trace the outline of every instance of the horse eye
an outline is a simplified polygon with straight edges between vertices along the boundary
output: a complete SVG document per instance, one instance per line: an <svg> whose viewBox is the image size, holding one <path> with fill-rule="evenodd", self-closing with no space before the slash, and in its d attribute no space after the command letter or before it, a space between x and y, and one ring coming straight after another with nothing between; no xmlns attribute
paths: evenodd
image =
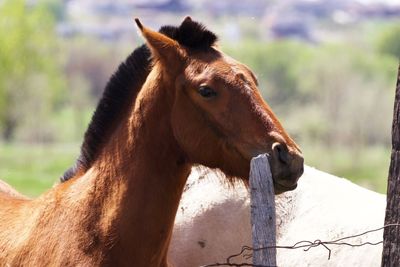
<svg viewBox="0 0 400 267"><path fill-rule="evenodd" d="M217 94L218 93L211 88L207 86L200 86L200 88L198 90L199 93L202 97L207 98L215 97Z"/></svg>

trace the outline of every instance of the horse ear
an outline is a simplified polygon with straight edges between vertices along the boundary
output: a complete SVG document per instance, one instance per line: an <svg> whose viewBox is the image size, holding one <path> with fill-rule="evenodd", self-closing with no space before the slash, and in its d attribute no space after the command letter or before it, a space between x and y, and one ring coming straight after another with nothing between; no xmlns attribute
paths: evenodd
<svg viewBox="0 0 400 267"><path fill-rule="evenodd" d="M161 60L165 60L165 62L173 62L182 57L181 55L179 43L163 34L152 30L148 28L143 26L138 18L134 18L136 23L147 43L152 52L153 56Z"/></svg>

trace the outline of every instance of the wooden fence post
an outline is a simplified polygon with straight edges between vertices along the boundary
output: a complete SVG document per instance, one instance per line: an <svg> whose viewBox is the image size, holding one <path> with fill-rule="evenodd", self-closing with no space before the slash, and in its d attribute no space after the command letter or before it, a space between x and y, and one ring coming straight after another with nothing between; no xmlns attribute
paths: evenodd
<svg viewBox="0 0 400 267"><path fill-rule="evenodd" d="M395 96L394 111L392 129L392 145L391 160L389 169L387 193L387 202L385 220L385 225L392 224L400 224L400 64L399 66L396 91ZM397 267L400 263L400 227L390 227L384 229L384 238L381 267Z"/></svg>
<svg viewBox="0 0 400 267"><path fill-rule="evenodd" d="M275 203L275 199L272 176L267 156L264 154L256 157L251 160L250 180L251 200L251 219L253 248L253 265L258 266L276 266L276 248L262 249L257 249L276 245L276 224Z"/></svg>

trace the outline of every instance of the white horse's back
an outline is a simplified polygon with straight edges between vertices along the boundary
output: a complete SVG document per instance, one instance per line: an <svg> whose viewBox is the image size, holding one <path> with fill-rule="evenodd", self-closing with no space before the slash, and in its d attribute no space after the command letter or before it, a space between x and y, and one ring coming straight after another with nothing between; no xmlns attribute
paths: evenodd
<svg viewBox="0 0 400 267"><path fill-rule="evenodd" d="M317 240L328 241L347 236L358 234L368 230L381 227L384 223L385 201L384 196L360 187L348 181L311 168L307 167L303 176L299 181L298 189L276 197L278 235L277 240L278 245L292 245L301 240L313 241ZM233 188L223 184L210 173L204 178L205 174L195 169L188 182L189 186L184 194L177 214L170 252L172 263L179 267L204 265L219 262L224 262L228 256L238 253L243 245L251 245L250 215L249 208L249 196L245 186L237 186ZM297 250L277 250L278 265L284 267L319 266L380 266L382 246L368 246L356 248L331 245L332 252L331 259L328 261L328 251L321 246L305 252L301 249ZM375 242L382 240L382 232L378 232L346 241L350 243L359 243L368 241ZM197 180L200 175L201 179Z"/></svg>
<svg viewBox="0 0 400 267"><path fill-rule="evenodd" d="M4 194L2 195L6 196L19 198L26 199L26 197L21 194L8 184L5 182L1 180L0 181L0 194Z"/></svg>

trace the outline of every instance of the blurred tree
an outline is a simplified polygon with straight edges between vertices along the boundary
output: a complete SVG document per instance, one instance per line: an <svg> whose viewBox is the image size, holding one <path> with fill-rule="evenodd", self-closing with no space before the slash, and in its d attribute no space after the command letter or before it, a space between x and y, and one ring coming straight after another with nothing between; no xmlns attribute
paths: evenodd
<svg viewBox="0 0 400 267"><path fill-rule="evenodd" d="M391 119L392 105L387 105L392 97L391 86L395 77L397 62L393 57L383 57L376 53L369 53L348 45L337 45L321 44L317 46L286 40L279 40L270 42L247 42L242 44L226 45L223 50L249 65L258 77L260 88L264 97L281 119L290 122L285 125L291 134L299 139L310 143L358 148L363 145L387 145ZM374 116L378 109L381 116Z"/></svg>
<svg viewBox="0 0 400 267"><path fill-rule="evenodd" d="M254 41L247 41L235 46L231 44L225 46L223 50L232 55L239 60L249 65L257 76L263 96L269 102L276 103L280 105L287 105L293 102L300 101L306 97L308 92L301 90L298 85L299 79L303 79L302 74L306 75L305 71L308 67L308 62L312 56L312 50L308 44L287 40L277 41L267 43Z"/></svg>
<svg viewBox="0 0 400 267"><path fill-rule="evenodd" d="M60 69L60 65L57 60L57 43L55 35L54 18L47 5L39 1L32 5L23 0L6 0L0 3L0 120L0 133L7 142L12 139L18 126L23 120L34 119L36 123L35 131L40 135L41 128L37 123L52 112L61 96L63 81Z"/></svg>
<svg viewBox="0 0 400 267"><path fill-rule="evenodd" d="M388 28L383 32L381 37L378 43L378 47L381 52L388 54L397 58L398 59L400 59L400 25L397 24Z"/></svg>
<svg viewBox="0 0 400 267"><path fill-rule="evenodd" d="M56 21L60 21L64 20L66 16L66 12L65 1L57 0L41 0L41 4L43 4L53 15L56 20Z"/></svg>
<svg viewBox="0 0 400 267"><path fill-rule="evenodd" d="M69 82L77 79L78 80L86 79L86 86L81 89L82 93L90 96L95 100L99 99L109 78L121 62L125 59L126 55L130 53L130 49L125 49L121 52L118 44L114 43L110 44L102 43L97 40L83 37L79 37L72 39L70 39L64 49L67 53L68 57L65 62L64 69L65 74ZM82 92L85 90L89 90L86 92ZM72 90L71 85L68 85Z"/></svg>

